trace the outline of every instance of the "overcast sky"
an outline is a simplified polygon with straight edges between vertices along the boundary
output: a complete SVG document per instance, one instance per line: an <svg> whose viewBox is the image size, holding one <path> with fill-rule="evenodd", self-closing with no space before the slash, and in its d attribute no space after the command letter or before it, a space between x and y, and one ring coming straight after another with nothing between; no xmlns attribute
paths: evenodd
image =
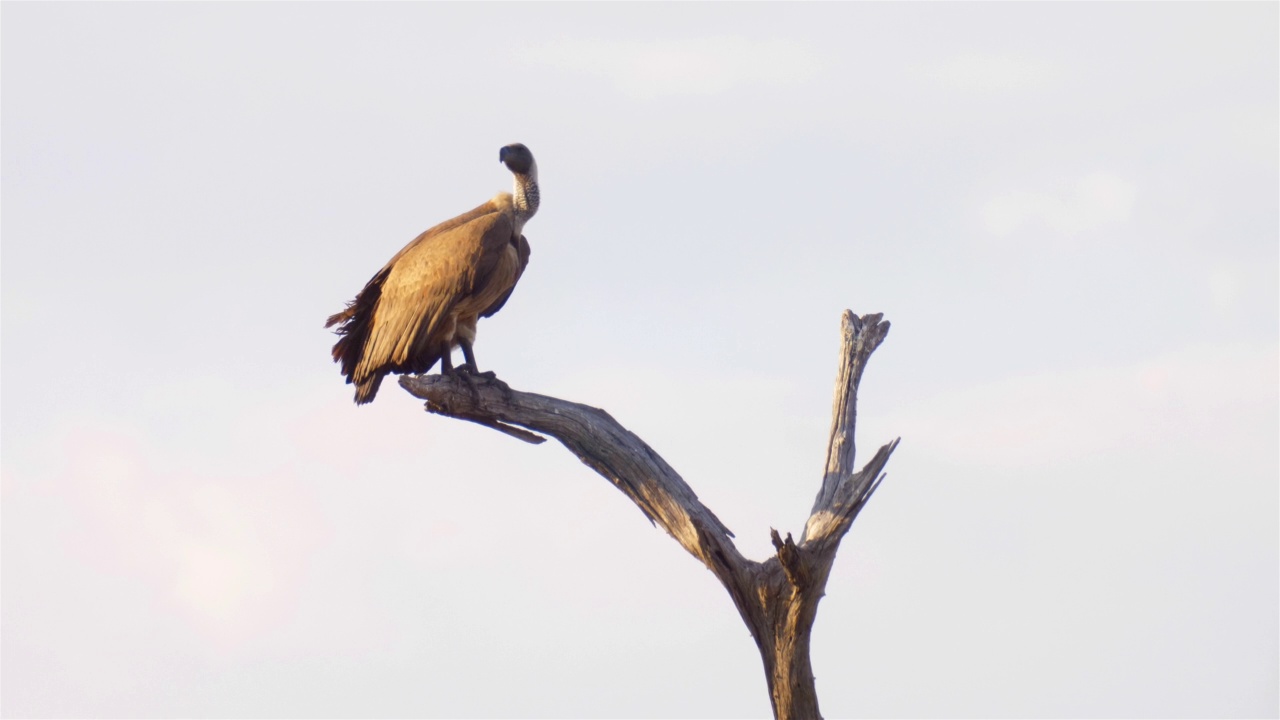
<svg viewBox="0 0 1280 720"><path fill-rule="evenodd" d="M1280 711L1280 70L1277 3L660 5L212 4L5 4L2 23L3 715L10 716L767 717L770 708L757 650L718 581L558 443L532 447L484 428L431 415L393 383L359 409L328 354L335 337L321 327L404 242L511 186L497 148L524 141L540 163L543 206L526 229L533 258L510 303L478 328L477 360L517 388L601 406L661 452L758 560L769 555L768 528L800 532L821 479L841 311L884 312L894 327L862 379L859 448L902 437L884 484L845 540L817 618L812 660L827 717L1276 716Z"/></svg>

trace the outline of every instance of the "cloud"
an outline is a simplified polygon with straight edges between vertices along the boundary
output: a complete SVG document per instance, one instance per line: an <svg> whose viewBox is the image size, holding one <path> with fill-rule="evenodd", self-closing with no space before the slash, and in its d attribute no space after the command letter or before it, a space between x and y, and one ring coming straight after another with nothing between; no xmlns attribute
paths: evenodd
<svg viewBox="0 0 1280 720"><path fill-rule="evenodd" d="M756 40L732 36L643 42L590 40L563 41L533 49L530 56L538 62L562 69L612 80L619 91L633 97L649 99L662 96L703 95L723 93L739 87L757 85L777 86L805 82L820 72L821 64L816 55L800 44L789 40Z"/></svg>
<svg viewBox="0 0 1280 720"><path fill-rule="evenodd" d="M287 473L249 474L238 477L206 477L198 470L167 470L154 447L127 428L83 427L70 431L59 443L67 465L54 482L30 483L27 491L46 492L40 488L56 488L75 518L60 539L66 551L107 575L134 578L169 612L174 612L218 647L230 647L286 615L297 600L300 571L319 540L320 529L314 508L308 508L298 480Z"/></svg>
<svg viewBox="0 0 1280 720"><path fill-rule="evenodd" d="M1207 299L1214 310L1224 318L1261 312L1274 307L1277 288L1277 278L1274 258L1262 258L1245 259L1220 258L1205 267L1204 288Z"/></svg>
<svg viewBox="0 0 1280 720"><path fill-rule="evenodd" d="M1222 312L1234 309L1241 293L1241 284L1239 274L1236 269L1221 263L1210 272L1207 282L1212 303L1215 309Z"/></svg>
<svg viewBox="0 0 1280 720"><path fill-rule="evenodd" d="M1064 236L1076 236L1109 225L1125 222L1131 217L1137 193L1133 185L1124 179L1108 173L1093 173L1063 184L1056 192L1028 190L1013 190L1000 193L986 202L980 210L981 223L989 233L1000 238L1007 237L1025 227L1042 227Z"/></svg>
<svg viewBox="0 0 1280 720"><path fill-rule="evenodd" d="M1060 73L1055 67L1047 63L1029 58L1006 55L968 53L949 58L944 61L922 66L916 71L932 84L960 92L973 93L1007 92L1039 87L1056 78Z"/></svg>
<svg viewBox="0 0 1280 720"><path fill-rule="evenodd" d="M1132 365L1071 370L1018 377L947 393L886 418L882 424L897 429L915 445L960 464L1017 467L1041 466L1085 458L1123 447L1160 450L1195 447L1254 449L1262 442L1274 443L1280 387L1276 377L1280 361L1280 345L1200 346Z"/></svg>

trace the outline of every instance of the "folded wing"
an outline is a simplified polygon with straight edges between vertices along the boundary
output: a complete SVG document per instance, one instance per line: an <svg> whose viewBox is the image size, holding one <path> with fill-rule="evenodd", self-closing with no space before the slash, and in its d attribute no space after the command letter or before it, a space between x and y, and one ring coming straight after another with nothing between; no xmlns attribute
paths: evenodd
<svg viewBox="0 0 1280 720"><path fill-rule="evenodd" d="M420 373L429 371L454 344L459 313L474 315L477 304L487 317L498 310L509 295L520 273L512 267L515 257L520 256L519 271L527 263L528 246L521 236L513 247L514 225L509 210L498 198L426 231L400 251L368 283L346 310L329 318L326 327L341 323L337 332L342 336L332 350L348 382L356 385L356 403L372 401L384 376L390 373Z"/></svg>

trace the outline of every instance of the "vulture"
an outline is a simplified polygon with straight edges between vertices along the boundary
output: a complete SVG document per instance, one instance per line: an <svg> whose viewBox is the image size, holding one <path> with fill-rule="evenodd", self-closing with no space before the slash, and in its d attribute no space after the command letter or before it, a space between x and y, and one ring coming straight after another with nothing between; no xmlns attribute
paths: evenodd
<svg viewBox="0 0 1280 720"><path fill-rule="evenodd" d="M473 348L478 318L492 316L504 306L527 265L531 249L521 230L540 206L536 163L528 148L518 143L500 148L499 159L514 175L514 193L500 193L484 204L429 229L410 242L377 272L343 311L329 317L324 327L339 326L335 331L340 337L331 352L348 384L356 385L355 402L359 405L373 401L383 377L390 373L426 373L439 361L444 374L454 374L450 353L455 346L463 350L465 371L478 375Z"/></svg>

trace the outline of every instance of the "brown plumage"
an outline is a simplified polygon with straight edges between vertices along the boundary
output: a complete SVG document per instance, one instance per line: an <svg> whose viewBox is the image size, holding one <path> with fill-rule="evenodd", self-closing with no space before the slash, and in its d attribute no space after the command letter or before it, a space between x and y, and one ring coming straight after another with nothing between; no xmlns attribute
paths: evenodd
<svg viewBox="0 0 1280 720"><path fill-rule="evenodd" d="M483 205L425 231L396 254L365 286L344 311L327 318L326 327L341 324L336 331L341 337L331 351L348 382L356 385L355 402L361 404L372 401L384 376L391 373L426 373L439 361L445 374L454 372L449 356L453 347L462 347L468 372L478 373L472 348L478 318L491 316L504 306L528 262L531 248L522 233L523 224L536 212L539 202L536 164L526 146L517 143L500 149L500 159L515 176L515 194L501 193Z"/></svg>

